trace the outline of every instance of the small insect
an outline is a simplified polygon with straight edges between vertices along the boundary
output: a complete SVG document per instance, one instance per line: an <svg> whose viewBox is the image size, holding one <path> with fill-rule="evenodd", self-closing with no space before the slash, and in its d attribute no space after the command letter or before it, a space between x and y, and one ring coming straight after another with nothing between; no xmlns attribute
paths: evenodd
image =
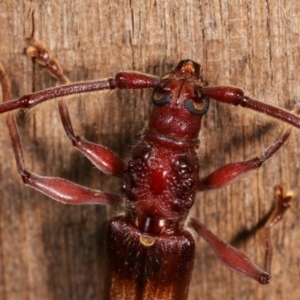
<svg viewBox="0 0 300 300"><path fill-rule="evenodd" d="M194 203L196 192L224 187L249 172L258 168L276 153L289 137L291 132L290 128L285 129L261 156L248 160L224 165L206 177L199 177L200 166L197 153L202 118L209 108L210 99L229 104L242 106L271 116L300 129L300 118L295 114L252 99L244 95L241 89L228 86L210 87L204 82L200 65L192 60L181 60L174 70L162 78L134 71L120 72L113 78L71 84L64 74L57 60L53 59L47 49L32 36L27 53L38 61L53 76L57 79L61 86L26 95L16 100L11 101L9 81L2 66L0 70L0 78L3 102L0 106L0 113L8 112L18 109L27 110L43 102L56 98L61 98L58 103L60 116L67 135L75 147L93 163L102 172L122 179L122 196L90 189L60 178L45 177L34 174L26 169L18 133L13 116L9 113L6 120L12 143L18 170L25 184L34 188L55 200L70 204L121 204L125 201L125 214L114 218L109 222L106 241L108 257L106 291L103 299L186 299L192 274L195 254L195 243L188 227L204 238L225 265L241 275L249 277L263 284L269 283L272 257L271 229L281 218L289 206L292 196L284 192L283 187L278 188L276 207L265 225L265 239L266 245L263 269L259 269L246 255L223 241L197 220L189 217L189 212ZM64 96L102 90L112 90L117 89L136 89L153 88L152 100L153 105L149 120L141 139L133 149L130 160L126 162L105 146L94 144L74 134L67 107L63 100Z"/></svg>

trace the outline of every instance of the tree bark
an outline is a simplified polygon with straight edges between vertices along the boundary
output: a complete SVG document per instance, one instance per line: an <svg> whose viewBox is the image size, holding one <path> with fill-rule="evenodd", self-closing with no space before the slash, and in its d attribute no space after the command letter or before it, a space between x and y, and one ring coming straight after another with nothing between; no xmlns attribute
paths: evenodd
<svg viewBox="0 0 300 300"><path fill-rule="evenodd" d="M120 1L116 0L58 1L15 1L0 1L0 59L11 78L14 98L55 85L55 81L23 53L32 29L30 14L34 9L35 37L43 41L57 58L72 81L88 80L113 76L120 70L135 70L161 76L172 69L179 60L189 58L202 63L205 79L212 85L234 85L243 89L247 95L264 102L291 110L298 105L300 97L300 70L299 65L300 47L300 2L296 0L284 1L228 1L170 1ZM118 212L115 207L89 206L68 206L57 203L24 185L17 172L10 142L5 124L5 118L1 118L0 135L0 300L25 299L102 299L105 255L103 249L105 221ZM249 279L241 277L222 266L203 240L196 238L197 250L195 266L188 299L299 299L300 225L299 185L299 153L300 131L295 129L287 144L259 170L226 188L198 195L192 214L217 234L249 255L257 264L261 266L264 245L256 226L269 212L273 204L275 187L282 182L295 194L292 207L286 214L283 221L273 230L274 256L271 284L263 286ZM60 124L56 102L38 107L23 118L17 118L27 168L37 174L63 177L83 185L106 191L117 192L121 182L101 174L83 157L73 149ZM200 151L201 177L226 163L248 159L260 155L276 138L282 129L281 124L263 115L244 109L213 102L202 125ZM77 97L67 102L76 134L83 135L89 140L109 147L126 159L151 108L150 91L118 91L114 93L102 93Z"/></svg>

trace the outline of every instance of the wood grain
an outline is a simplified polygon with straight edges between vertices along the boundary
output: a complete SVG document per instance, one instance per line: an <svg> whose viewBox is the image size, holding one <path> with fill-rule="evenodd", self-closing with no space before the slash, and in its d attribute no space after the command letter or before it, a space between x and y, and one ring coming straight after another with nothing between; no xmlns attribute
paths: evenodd
<svg viewBox="0 0 300 300"><path fill-rule="evenodd" d="M207 0L163 1L73 0L61 1L13 0L0 2L0 59L11 78L14 97L52 86L56 83L23 53L31 32L30 11L35 11L36 37L46 44L60 61L66 73L73 81L86 80L111 76L120 70L132 69L162 76L182 59L189 58L201 63L207 80L212 85L235 85L244 89L249 96L290 110L300 103L300 70L299 66L300 46L300 2L296 0L284 1ZM0 300L29 299L85 299L102 299L104 270L103 234L106 220L116 213L117 208L96 206L74 207L57 203L24 186L17 172L4 120L0 118ZM204 242L197 238L197 254L190 292L189 299L299 299L300 240L299 169L299 154L300 130L295 130L288 144L260 170L227 188L200 194L192 213L216 233L244 251L259 264L262 260L263 248L259 233L253 232L257 223L266 216L272 206L275 186L282 181L295 193L293 207L273 233L275 249L272 279L269 285L263 286L233 273L221 265ZM61 126L56 105L52 103L37 108L18 121L27 168L39 174L63 177L81 184L107 191L118 191L120 182L100 174L89 162L73 149ZM132 145L149 113L151 91L120 91L73 99L68 103L76 132L90 140L108 146L124 158L128 157ZM243 109L212 103L202 127L200 157L203 176L226 163L250 158L259 155L277 136L281 130L281 125L262 115L252 113Z"/></svg>

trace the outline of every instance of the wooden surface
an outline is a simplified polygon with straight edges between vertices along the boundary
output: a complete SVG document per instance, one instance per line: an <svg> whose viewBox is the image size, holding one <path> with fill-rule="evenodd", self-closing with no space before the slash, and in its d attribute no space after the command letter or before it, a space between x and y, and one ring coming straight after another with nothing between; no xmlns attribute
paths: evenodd
<svg viewBox="0 0 300 300"><path fill-rule="evenodd" d="M237 85L257 99L289 109L299 105L300 95L300 2L296 0L284 1L207 0L193 1L137 1L97 0L78 1L15 1L0 1L0 59L11 77L14 97L55 85L54 81L22 53L31 32L30 11L35 10L36 37L44 41L60 61L67 75L74 81L108 77L120 70L132 69L162 76L182 59L189 58L202 63L206 79L212 85ZM16 169L3 118L1 118L0 133L0 300L28 299L67 300L102 299L104 271L103 235L105 221L115 213L117 209L97 206L73 207L56 203L22 184ZM271 210L275 185L282 182L295 193L293 204L285 219L273 232L275 248L272 279L269 285L263 286L233 273L221 265L205 243L197 238L197 253L189 299L300 299L299 281L300 277L300 198L299 153L300 131L294 130L288 144L262 168L229 187L199 195L192 213L213 231L245 252L259 265L262 260L262 245L259 233L251 234L256 224ZM73 149L60 124L56 104L48 104L37 108L18 121L27 168L39 174L63 177L84 185L108 191L117 191L120 183L114 179L101 175L89 162ZM262 115L252 113L244 109L213 103L202 125L200 156L203 176L226 163L250 158L259 155L277 136L281 129L280 124ZM106 145L123 157L127 157L143 123L147 119L150 107L150 91L118 91L70 101L69 106L76 133L92 141Z"/></svg>

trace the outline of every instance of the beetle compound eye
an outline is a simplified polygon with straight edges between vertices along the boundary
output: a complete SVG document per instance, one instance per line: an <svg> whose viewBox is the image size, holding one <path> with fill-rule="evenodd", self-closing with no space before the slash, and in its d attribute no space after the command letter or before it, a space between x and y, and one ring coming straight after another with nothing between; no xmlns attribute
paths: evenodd
<svg viewBox="0 0 300 300"><path fill-rule="evenodd" d="M170 103L170 95L168 94L163 94L156 91L154 91L152 97L152 101L155 105L162 106L168 103L169 101Z"/></svg>
<svg viewBox="0 0 300 300"><path fill-rule="evenodd" d="M189 99L185 101L184 105L185 107L190 113L198 115L201 115L206 113L209 107L210 100L209 98L205 98L204 97L203 102L199 103L195 102L194 101Z"/></svg>

